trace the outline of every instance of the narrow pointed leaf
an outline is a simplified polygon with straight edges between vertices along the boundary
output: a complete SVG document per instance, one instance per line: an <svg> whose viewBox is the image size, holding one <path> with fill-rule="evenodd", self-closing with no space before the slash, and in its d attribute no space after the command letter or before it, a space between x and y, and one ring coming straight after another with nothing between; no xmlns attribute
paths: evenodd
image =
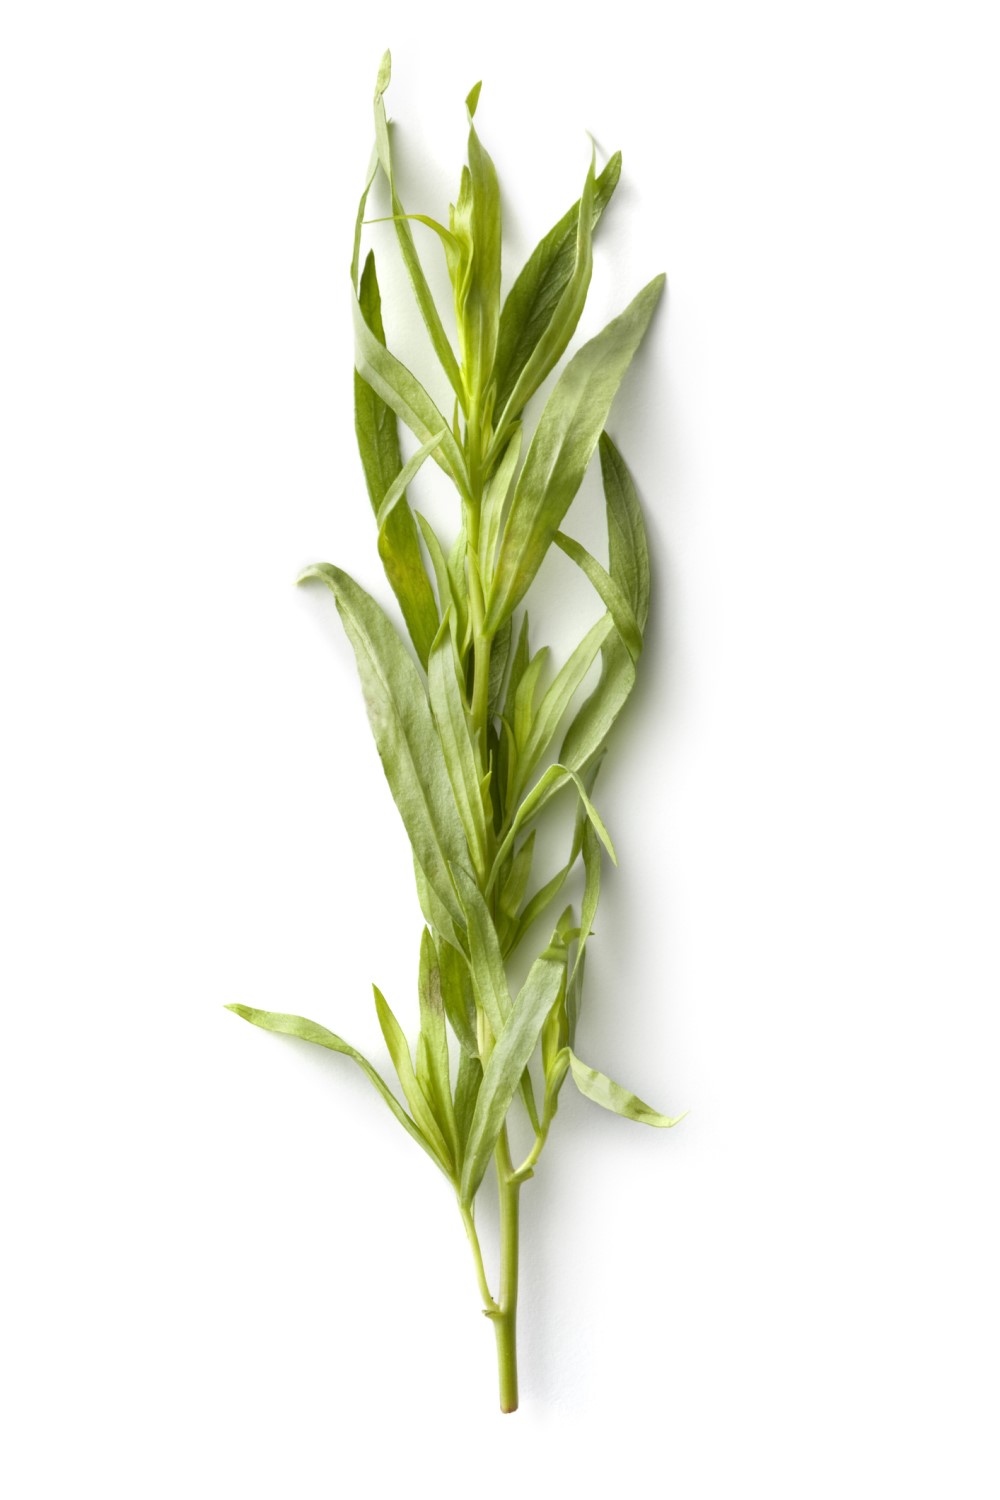
<svg viewBox="0 0 1000 1500"><path fill-rule="evenodd" d="M439 942L438 950L442 998L447 1018L463 1050L478 1059L478 1042L476 1032L476 1011L473 985L468 963L463 954L449 942Z"/></svg>
<svg viewBox="0 0 1000 1500"><path fill-rule="evenodd" d="M362 231L367 200L378 169L378 155L376 147L372 152L364 187L360 199L356 217L351 268L351 277L352 285L357 292L359 284L359 272Z"/></svg>
<svg viewBox="0 0 1000 1500"><path fill-rule="evenodd" d="M383 97L391 78L389 52L385 53L380 67L375 94L376 153L389 185L392 209L401 255L409 277L419 309L436 353L449 381L460 400L464 403L464 389L458 364L426 279L403 206L396 191L387 119Z"/></svg>
<svg viewBox="0 0 1000 1500"><path fill-rule="evenodd" d="M300 1016L266 1011L239 1004L230 1004L227 1008L257 1027L272 1032L296 1037L349 1057L359 1066L379 1093L398 1121L446 1175L450 1175L445 1165L429 1141L402 1107L379 1073L359 1051L325 1028Z"/></svg>
<svg viewBox="0 0 1000 1500"><path fill-rule="evenodd" d="M535 715L535 701L539 679L547 663L550 653L549 646L542 646L526 667L520 680L514 702L514 719L513 724L515 740L518 747L518 767L520 780L521 750L530 737Z"/></svg>
<svg viewBox="0 0 1000 1500"><path fill-rule="evenodd" d="M484 873L487 842L485 814L480 788L481 773L459 678L459 669L449 614L443 621L431 651L428 666L428 679L430 703L457 809L464 830L473 867L480 876Z"/></svg>
<svg viewBox="0 0 1000 1500"><path fill-rule="evenodd" d="M354 370L355 430L369 497L377 518L391 494L395 498L388 516L380 524L378 547L388 580L400 604L407 629L424 666L439 622L433 591L424 566L416 525L404 494L409 478L400 480L403 472L396 415L360 374ZM362 274L359 295L360 310L374 337L384 345L380 297L373 254L369 254Z"/></svg>
<svg viewBox="0 0 1000 1500"><path fill-rule="evenodd" d="M547 327L573 273L577 257L579 199L541 240L517 277L504 303L501 314L496 361L497 411L504 411L520 374ZM592 228L596 226L617 185L621 169L621 153L615 153L593 184Z"/></svg>
<svg viewBox="0 0 1000 1500"><path fill-rule="evenodd" d="M532 925L557 896L574 868L583 846L584 831L589 828L596 833L588 817L585 805L581 800L575 820L573 840L567 862L554 876L532 895L521 913L505 950L505 954L511 952L519 946ZM594 784L600 768L601 758L595 758L583 779L588 795L592 796ZM582 951L578 956L581 965L583 957ZM579 966L574 963L574 971Z"/></svg>
<svg viewBox="0 0 1000 1500"><path fill-rule="evenodd" d="M571 654L546 691L532 721L530 733L519 750L518 787L522 787L549 745L577 690L581 685L613 627L613 622L610 614L606 614L594 624Z"/></svg>
<svg viewBox="0 0 1000 1500"><path fill-rule="evenodd" d="M577 235L574 267L550 319L521 370L498 423L498 437L501 441L510 421L516 418L532 395L555 366L567 347L583 310L592 274L592 245L594 181L594 160L592 155L577 218Z"/></svg>
<svg viewBox="0 0 1000 1500"><path fill-rule="evenodd" d="M494 363L500 314L501 218L499 189L494 164L482 145L472 120L477 96L474 90L469 97L468 167L463 172L460 194L451 216L451 230L463 249L452 270L463 377L470 398L477 408L485 394Z"/></svg>
<svg viewBox="0 0 1000 1500"><path fill-rule="evenodd" d="M520 457L522 441L522 428L519 422L514 426L501 458L485 488L480 526L480 566L484 585L487 589L492 579L498 541L504 512Z"/></svg>
<svg viewBox="0 0 1000 1500"><path fill-rule="evenodd" d="M495 859L487 889L491 888L499 869L508 855L518 832L531 819L566 785L574 785L586 811L613 862L617 865L617 857L609 835L586 790L585 785L579 774L563 765L557 763L547 768L520 805Z"/></svg>
<svg viewBox="0 0 1000 1500"><path fill-rule="evenodd" d="M536 835L536 830L533 829L515 854L508 874L501 887L500 894L500 906L505 915L512 919L516 917L525 893L532 865Z"/></svg>
<svg viewBox="0 0 1000 1500"><path fill-rule="evenodd" d="M462 918L448 872L449 864L463 863L466 857L465 840L427 698L418 669L383 610L347 573L327 563L307 569L299 580L318 579L330 587L355 654L371 727L389 786L421 868L443 904L453 917Z"/></svg>
<svg viewBox="0 0 1000 1500"><path fill-rule="evenodd" d="M464 870L455 870L455 876L466 918L470 970L477 1002L484 1012L494 1037L500 1036L511 1010L511 999L498 935L487 905L475 881Z"/></svg>
<svg viewBox="0 0 1000 1500"><path fill-rule="evenodd" d="M601 468L605 494L609 542L609 574L628 602L640 636L647 622L650 586L649 554L640 505L628 469L606 432L600 440ZM586 699L568 729L560 751L561 761L582 771L602 747L636 680L635 659L618 635L603 647L601 676L592 694Z"/></svg>
<svg viewBox="0 0 1000 1500"><path fill-rule="evenodd" d="M419 974L420 1033L418 1079L449 1147L452 1161L459 1162L461 1154L451 1088L450 1067L441 976L437 949L430 931L425 926L421 938ZM426 1078L420 1075L426 1069Z"/></svg>
<svg viewBox="0 0 1000 1500"><path fill-rule="evenodd" d="M387 490L376 511L376 520L380 530L384 529L391 516L394 509L405 495L406 490L421 468L426 458L440 445L446 434L446 430L442 430L433 436L418 449L406 463Z"/></svg>
<svg viewBox="0 0 1000 1500"><path fill-rule="evenodd" d="M629 1119L657 1127L673 1127L684 1116L668 1117L658 1112L599 1071L584 1064L571 1051L570 1066L575 1084L583 1095L608 1110Z"/></svg>
<svg viewBox="0 0 1000 1500"><path fill-rule="evenodd" d="M588 821L584 827L582 849L585 872L585 887L581 910L580 934L570 976L571 981L584 959L587 941L592 932L600 896L601 874L601 845L592 824Z"/></svg>
<svg viewBox="0 0 1000 1500"><path fill-rule="evenodd" d="M481 1182L513 1098L538 1039L545 1019L556 1000L565 970L565 954L551 948L534 962L486 1065L470 1129L462 1171L460 1192L463 1201L470 1203Z"/></svg>
<svg viewBox="0 0 1000 1500"><path fill-rule="evenodd" d="M523 598L580 485L622 379L644 335L662 291L665 278L661 275L652 280L617 318L579 350L567 366L546 403L519 477L504 529L488 609L488 628L496 629Z"/></svg>
<svg viewBox="0 0 1000 1500"><path fill-rule="evenodd" d="M490 659L490 674L488 700L488 717L490 721L495 717L503 687L510 655L512 636L512 623L509 619L500 629L494 639Z"/></svg>
<svg viewBox="0 0 1000 1500"><path fill-rule="evenodd" d="M615 581L610 574L579 542L560 531L555 534L554 543L579 566L591 583L609 612L614 626L633 660L637 660L642 648L642 636L623 589Z"/></svg>
<svg viewBox="0 0 1000 1500"><path fill-rule="evenodd" d="M454 1108L463 1162L465 1156L468 1137L483 1076L482 1065L478 1057L463 1051L460 1056L454 1098Z"/></svg>
<svg viewBox="0 0 1000 1500"><path fill-rule="evenodd" d="M443 430L445 435L434 453L435 460L453 480L463 496L468 496L468 484L462 452L447 422L423 386L412 373L382 345L365 322L360 303L354 298L355 360L357 370L380 397L412 431L423 444Z"/></svg>
<svg viewBox="0 0 1000 1500"><path fill-rule="evenodd" d="M455 1164L444 1136L417 1078L406 1038L395 1016L378 987L373 984L373 989L379 1024L405 1098L416 1123L448 1170L452 1170Z"/></svg>

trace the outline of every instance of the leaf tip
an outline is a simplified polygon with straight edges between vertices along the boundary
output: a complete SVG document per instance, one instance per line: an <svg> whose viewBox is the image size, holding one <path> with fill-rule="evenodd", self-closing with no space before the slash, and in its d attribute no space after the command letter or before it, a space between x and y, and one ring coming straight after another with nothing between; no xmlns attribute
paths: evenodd
<svg viewBox="0 0 1000 1500"><path fill-rule="evenodd" d="M479 99L482 86L482 79L473 86L466 99L466 104L470 123L475 115Z"/></svg>
<svg viewBox="0 0 1000 1500"><path fill-rule="evenodd" d="M378 71L375 89L375 97L376 103L388 86L391 78L391 55L390 50L386 49L381 59Z"/></svg>

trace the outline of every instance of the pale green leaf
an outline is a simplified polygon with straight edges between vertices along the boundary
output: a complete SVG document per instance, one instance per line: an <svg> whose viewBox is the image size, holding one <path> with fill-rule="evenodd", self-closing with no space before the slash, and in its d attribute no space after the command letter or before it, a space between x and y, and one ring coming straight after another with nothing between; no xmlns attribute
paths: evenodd
<svg viewBox="0 0 1000 1500"><path fill-rule="evenodd" d="M297 1037L349 1057L359 1066L377 1090L398 1121L447 1176L452 1174L429 1141L399 1103L378 1072L362 1054L339 1037L318 1024L299 1016L256 1009L240 1004L230 1004L227 1008L254 1025L271 1032Z"/></svg>
<svg viewBox="0 0 1000 1500"><path fill-rule="evenodd" d="M590 822L584 803L580 800L574 825L574 832L568 860L527 902L505 944L505 957L519 946L532 925L557 896L574 868L583 846L584 832L589 828L596 838L596 832ZM602 757L596 757L583 777L588 796L592 796ZM578 956L581 963L583 956L581 952Z"/></svg>
<svg viewBox="0 0 1000 1500"><path fill-rule="evenodd" d="M463 171L460 194L451 216L451 230L464 248L457 264L452 269L463 378L472 409L479 409L493 368L499 326L501 263L501 215L499 189L494 164L483 147L473 123L474 104L469 110L468 168ZM478 101L475 90L468 98Z"/></svg>
<svg viewBox="0 0 1000 1500"><path fill-rule="evenodd" d="M518 769L520 773L520 761L522 749L529 739L535 716L535 703L538 683L549 658L550 650L549 646L542 646L525 668L518 685L514 700L514 719L513 724L515 741L518 748Z"/></svg>
<svg viewBox="0 0 1000 1500"><path fill-rule="evenodd" d="M515 1093L537 1042L545 1019L556 1000L565 970L565 953L554 944L533 963L508 1019L486 1064L469 1133L462 1171L460 1193L463 1202L471 1202L481 1182Z"/></svg>
<svg viewBox="0 0 1000 1500"><path fill-rule="evenodd" d="M532 395L555 366L570 342L584 307L592 273L592 240L594 191L595 189L593 153L577 217L577 237L574 267L548 323L531 352L519 375L498 423L497 442L503 441L510 422L516 418Z"/></svg>
<svg viewBox="0 0 1000 1500"><path fill-rule="evenodd" d="M365 210L368 197L378 169L378 158L377 149L373 149L364 187L360 199L356 217L351 268L351 277L352 285L357 292L359 288L360 253Z"/></svg>
<svg viewBox="0 0 1000 1500"><path fill-rule="evenodd" d="M489 909L477 884L467 872L459 868L453 871L457 888L465 912L469 963L476 1000L486 1017L495 1038L504 1028L511 1006L510 993L498 935Z"/></svg>
<svg viewBox="0 0 1000 1500"><path fill-rule="evenodd" d="M482 776L459 675L459 665L451 628L450 611L443 622L431 651L428 666L428 678L430 702L456 804L465 834L473 867L480 876L484 875L487 843L486 820L480 785Z"/></svg>
<svg viewBox="0 0 1000 1500"><path fill-rule="evenodd" d="M450 1149L452 1160L459 1163L461 1152L451 1089L450 1066L441 975L437 949L430 931L425 926L421 938L418 987L419 991L420 1019L417 1077Z"/></svg>
<svg viewBox="0 0 1000 1500"><path fill-rule="evenodd" d="M512 639L512 623L509 619L499 630L493 641L490 659L490 672L488 702L488 718L491 723L497 711L503 687L510 655Z"/></svg>
<svg viewBox="0 0 1000 1500"><path fill-rule="evenodd" d="M519 744L517 777L514 794L516 798L552 740L573 697L585 678L613 627L611 616L606 614L594 624L568 658L547 689L532 719L530 732L523 741L515 728Z"/></svg>
<svg viewBox="0 0 1000 1500"><path fill-rule="evenodd" d="M388 1051L413 1118L423 1134L430 1142L448 1171L454 1170L456 1163L428 1100L415 1073L408 1043L401 1027L379 988L373 984L373 989L378 1019Z"/></svg>
<svg viewBox="0 0 1000 1500"><path fill-rule="evenodd" d="M452 917L463 918L448 872L449 865L462 864L467 856L464 833L456 809L447 770L419 670L383 610L347 573L327 563L306 569L299 581L318 579L331 589L356 659L371 727L386 776L418 862L432 888Z"/></svg>
<svg viewBox="0 0 1000 1500"><path fill-rule="evenodd" d="M357 370L380 397L412 431L421 443L426 443L443 430L444 436L434 451L434 459L452 479L463 496L468 497L468 481L461 449L442 414L418 379L381 344L366 322L359 301L354 297L355 359Z"/></svg>
<svg viewBox="0 0 1000 1500"><path fill-rule="evenodd" d="M617 865L617 858L607 830L588 794L584 783L579 774L563 765L557 763L548 767L519 806L506 835L495 858L487 888L491 889L498 872L509 853L518 832L527 822L538 814L559 791L570 784L574 785L586 811L613 862Z"/></svg>
<svg viewBox="0 0 1000 1500"><path fill-rule="evenodd" d="M483 1070L478 1056L474 1056L463 1050L460 1054L454 1100L454 1107L463 1161L479 1090L482 1082Z"/></svg>
<svg viewBox="0 0 1000 1500"><path fill-rule="evenodd" d="M414 876L420 908L425 920L432 930L454 947L459 947L461 942L455 922L430 883L418 860L414 854L413 861Z"/></svg>
<svg viewBox="0 0 1000 1500"><path fill-rule="evenodd" d="M514 855L509 872L500 887L500 907L505 916L511 919L515 918L525 894L533 861L536 832L533 828Z"/></svg>
<svg viewBox="0 0 1000 1500"><path fill-rule="evenodd" d="M494 630L507 618L528 589L581 482L602 431L615 394L649 324L664 283L662 274L649 283L623 312L577 352L564 371L547 402L522 467L505 524L489 601L487 626Z"/></svg>
<svg viewBox="0 0 1000 1500"><path fill-rule="evenodd" d="M447 1018L463 1050L478 1058L479 1054L474 990L467 960L461 952L449 942L439 942L438 951L442 998Z"/></svg>
<svg viewBox="0 0 1000 1500"><path fill-rule="evenodd" d="M538 244L515 281L504 303L501 315L495 369L497 386L496 409L503 413L521 372L550 323L576 268L578 257L580 203L579 199ZM596 225L614 191L620 176L621 154L616 152L594 182L592 228Z"/></svg>
<svg viewBox="0 0 1000 1500"><path fill-rule="evenodd" d="M642 636L623 589L615 581L608 571L576 540L559 531L554 536L554 543L581 568L608 610L615 628L634 662L642 650Z"/></svg>
<svg viewBox="0 0 1000 1500"><path fill-rule="evenodd" d="M406 490L421 468L425 459L440 445L446 434L446 430L441 430L418 448L402 468L386 492L376 512L376 521L380 530L384 530L392 515L393 510L405 496Z"/></svg>
<svg viewBox="0 0 1000 1500"><path fill-rule="evenodd" d="M396 190L387 120L383 96L390 82L389 52L385 53L379 72L374 99L377 156L389 185L393 216L402 258L411 282L418 306L436 353L451 385L464 407L465 395L459 367L425 277L403 206Z"/></svg>
<svg viewBox="0 0 1000 1500"><path fill-rule="evenodd" d="M499 463L485 486L480 525L480 546L479 559L484 588L488 589L494 569L497 546L505 507L510 493L520 456L522 441L522 427L518 422L513 428Z"/></svg>
<svg viewBox="0 0 1000 1500"><path fill-rule="evenodd" d="M369 496L377 517L388 496L395 492L396 502L379 531L378 546L388 580L400 604L407 629L424 666L439 622L432 587L424 567L416 525L404 495L407 480L400 482L402 467L396 415L356 369L354 373L355 429ZM373 335L383 345L385 341L374 256L369 253L361 279L358 305Z"/></svg>
<svg viewBox="0 0 1000 1500"><path fill-rule="evenodd" d="M649 555L640 505L630 475L618 451L605 432L599 444L608 523L610 575L628 602L639 633L645 629L648 613L650 585ZM635 661L618 635L603 647L601 676L592 694L586 699L570 725L560 751L560 760L580 770L598 753L632 689L636 677Z"/></svg>
<svg viewBox="0 0 1000 1500"><path fill-rule="evenodd" d="M658 1127L673 1127L684 1116L668 1117L658 1112L600 1072L584 1064L571 1051L570 1064L574 1081L582 1094L604 1108L623 1117Z"/></svg>

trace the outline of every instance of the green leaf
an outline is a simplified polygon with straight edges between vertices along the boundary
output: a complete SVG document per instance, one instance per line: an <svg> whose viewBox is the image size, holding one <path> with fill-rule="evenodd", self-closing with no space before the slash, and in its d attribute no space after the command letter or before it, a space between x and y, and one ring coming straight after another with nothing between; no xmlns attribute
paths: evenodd
<svg viewBox="0 0 1000 1500"><path fill-rule="evenodd" d="M455 921L431 885L415 854L413 860L414 875L420 908L426 922L434 931L456 949L461 945Z"/></svg>
<svg viewBox="0 0 1000 1500"><path fill-rule="evenodd" d="M478 1059L478 1041L476 1031L476 1009L472 980L468 964L463 954L449 942L439 942L438 949L442 998L447 1018L463 1050Z"/></svg>
<svg viewBox="0 0 1000 1500"><path fill-rule="evenodd" d="M376 520L380 530L384 530L387 524L391 519L394 508L398 506L405 495L406 490L422 466L425 459L436 450L446 435L446 429L434 435L417 450L402 468L386 492L376 512Z"/></svg>
<svg viewBox="0 0 1000 1500"><path fill-rule="evenodd" d="M374 998L380 1027L401 1087L414 1119L421 1131L431 1143L449 1173L454 1171L456 1164L429 1102L417 1079L406 1038L390 1007L378 987L373 985Z"/></svg>
<svg viewBox="0 0 1000 1500"><path fill-rule="evenodd" d="M443 430L444 436L434 451L434 458L456 485L463 496L468 498L468 481L461 449L440 411L416 377L380 343L366 323L359 301L354 299L355 356L356 368L372 388L424 444Z"/></svg>
<svg viewBox="0 0 1000 1500"><path fill-rule="evenodd" d="M662 274L649 283L623 312L577 352L564 371L545 406L519 476L504 529L489 602L487 628L494 630L507 618L527 591L581 482L602 431L615 394L649 324L664 283Z"/></svg>
<svg viewBox="0 0 1000 1500"><path fill-rule="evenodd" d="M522 911L505 947L505 956L517 948L534 922L540 916L556 897L573 869L583 847L584 833L588 828L596 838L596 832L589 820L585 805L580 801L575 819L573 839L567 862L553 877L534 893ZM601 763L601 757L597 757L588 769L584 781L588 796L592 796L593 788ZM573 983L577 964L569 982ZM577 956L582 963L582 953Z"/></svg>
<svg viewBox="0 0 1000 1500"><path fill-rule="evenodd" d="M418 669L383 610L347 573L327 563L307 568L298 580L319 579L331 589L356 659L371 727L383 768L415 855L430 885L451 916L463 920L448 872L449 865L461 864L467 856L464 833L457 814L448 773Z"/></svg>
<svg viewBox="0 0 1000 1500"><path fill-rule="evenodd" d="M570 976L571 981L584 960L587 941L592 932L600 896L601 874L601 846L592 824L587 822L584 829L582 848L585 872L585 887L581 910L580 934Z"/></svg>
<svg viewBox="0 0 1000 1500"><path fill-rule="evenodd" d="M556 1001L565 970L565 953L555 941L533 964L486 1065L470 1129L462 1171L460 1193L462 1201L470 1204L481 1182L515 1093L537 1043L545 1018Z"/></svg>
<svg viewBox="0 0 1000 1500"><path fill-rule="evenodd" d="M580 567L607 608L612 622L633 661L637 660L642 648L642 636L623 589L618 585L606 569L576 540L559 531L554 536L555 544Z"/></svg>
<svg viewBox="0 0 1000 1500"><path fill-rule="evenodd" d="M545 771L519 806L510 827L496 855L487 887L487 892L491 889L497 874L508 854L521 827L540 812L562 788L572 783L575 787L586 811L613 862L617 865L617 858L609 835L587 792L581 776L564 765L556 763Z"/></svg>
<svg viewBox="0 0 1000 1500"><path fill-rule="evenodd" d="M456 636L461 656L467 651L471 640L471 630L468 585L466 575L466 564L467 542L465 526L463 522L448 555L447 567L451 585L452 600L456 618Z"/></svg>
<svg viewBox="0 0 1000 1500"><path fill-rule="evenodd" d="M368 197L378 169L378 160L377 149L373 149L364 187L360 199L356 217L351 268L351 279L352 285L357 292L360 260L360 252L365 210Z"/></svg>
<svg viewBox="0 0 1000 1500"><path fill-rule="evenodd" d="M417 1050L417 1078L450 1150L451 1160L460 1162L461 1151L451 1090L450 1067L441 976L437 949L430 931L425 926L421 938L419 973L420 1032Z"/></svg>
<svg viewBox="0 0 1000 1500"><path fill-rule="evenodd" d="M459 367L425 277L403 206L396 191L387 121L383 96L391 78L390 54L386 51L379 71L374 100L377 156L389 185L393 216L401 253L420 312L439 360L453 389L465 408L465 394Z"/></svg>
<svg viewBox="0 0 1000 1500"><path fill-rule="evenodd" d="M593 625L559 671L546 691L532 720L530 732L522 745L519 735L518 774L516 783L515 798L521 790L551 741L575 693L582 683L613 627L611 616L606 614Z"/></svg>
<svg viewBox="0 0 1000 1500"><path fill-rule="evenodd" d="M498 1037L504 1028L511 1009L511 998L499 940L493 920L479 887L467 872L460 868L454 871L456 884L465 913L470 969L477 1003L484 1012L494 1037Z"/></svg>
<svg viewBox="0 0 1000 1500"><path fill-rule="evenodd" d="M628 470L606 432L599 443L608 524L610 576L627 601L640 636L647 622L650 586L649 556L640 505ZM609 732L632 689L637 675L633 656L618 635L606 643L602 652L601 679L570 725L560 751L560 760L582 771L604 745Z"/></svg>
<svg viewBox="0 0 1000 1500"><path fill-rule="evenodd" d="M518 748L518 768L520 772L521 748L526 744L530 736L535 716L535 701L539 679L550 655L550 648L543 645L531 660L521 675L514 701L514 719L513 724L515 741Z"/></svg>
<svg viewBox="0 0 1000 1500"><path fill-rule="evenodd" d="M503 413L520 375L549 325L577 266L578 259L580 199L578 200L538 244L515 281L504 303L501 315L495 368L497 387L496 410ZM616 152L594 182L591 230L596 226L616 187L621 172L621 154Z"/></svg>
<svg viewBox="0 0 1000 1500"><path fill-rule="evenodd" d="M605 431L600 440L600 455L609 537L610 573L625 593L640 633L645 630L648 617L650 589L650 568L647 539L640 505L631 476L619 451Z"/></svg>
<svg viewBox="0 0 1000 1500"><path fill-rule="evenodd" d="M488 699L488 718L491 723L496 714L509 662L512 636L512 623L509 619L500 629L493 641L490 659L490 673Z"/></svg>
<svg viewBox="0 0 1000 1500"><path fill-rule="evenodd" d="M515 919L527 887L533 860L536 832L534 828L516 852L510 866L510 870L500 889L500 906L503 913L510 919Z"/></svg>
<svg viewBox="0 0 1000 1500"><path fill-rule="evenodd" d="M568 345L584 307L592 273L592 242L594 183L594 160L592 155L578 212L576 252L574 267L550 319L519 375L498 423L498 440L502 440L509 424L523 409L527 402L556 364Z"/></svg>
<svg viewBox="0 0 1000 1500"><path fill-rule="evenodd" d="M482 1064L477 1056L472 1056L464 1050L460 1056L455 1091L454 1105L457 1128L462 1149L462 1158L464 1162L467 1142L483 1074Z"/></svg>
<svg viewBox="0 0 1000 1500"><path fill-rule="evenodd" d="M439 622L432 589L424 567L416 525L404 495L408 479L400 480L404 471L400 451L396 415L360 374L354 371L355 429L370 501L377 516L391 494L397 500L380 529L378 546L387 577L399 602L409 634L424 666ZM363 315L374 337L384 345L380 298L373 254L369 254L362 275L358 301Z"/></svg>
<svg viewBox="0 0 1000 1500"><path fill-rule="evenodd" d="M449 608L456 609L456 602L453 597L451 579L446 558L441 543L429 521L422 513L416 512L416 518L431 561L437 587L440 613L443 618Z"/></svg>
<svg viewBox="0 0 1000 1500"><path fill-rule="evenodd" d="M484 588L488 589L493 573L497 545L505 506L510 492L520 455L522 440L522 428L519 423L514 426L501 459L485 487L480 525L480 548L479 559Z"/></svg>
<svg viewBox="0 0 1000 1500"><path fill-rule="evenodd" d="M501 214L498 182L493 162L481 144L472 119L478 96L475 90L469 96L468 168L463 170L461 189L451 215L451 231L463 247L459 259L451 263L463 377L472 408L478 408L486 391L494 363L500 315L501 250Z"/></svg>
<svg viewBox="0 0 1000 1500"><path fill-rule="evenodd" d="M474 869L481 878L485 871L487 840L485 812L480 788L481 772L459 676L460 669L451 627L450 610L442 624L430 653L428 672L430 702L457 808L462 824Z"/></svg>
<svg viewBox="0 0 1000 1500"><path fill-rule="evenodd" d="M401 1106L378 1072L362 1054L339 1037L318 1024L299 1016L256 1009L240 1004L231 1004L225 1007L254 1025L271 1032L297 1037L349 1057L359 1066L377 1090L398 1121L444 1173L450 1177L451 1173L430 1142Z"/></svg>
<svg viewBox="0 0 1000 1500"><path fill-rule="evenodd" d="M583 1095L608 1110L629 1119L657 1127L672 1127L684 1117L668 1117L658 1112L600 1072L584 1064L571 1051L570 1064L575 1085Z"/></svg>

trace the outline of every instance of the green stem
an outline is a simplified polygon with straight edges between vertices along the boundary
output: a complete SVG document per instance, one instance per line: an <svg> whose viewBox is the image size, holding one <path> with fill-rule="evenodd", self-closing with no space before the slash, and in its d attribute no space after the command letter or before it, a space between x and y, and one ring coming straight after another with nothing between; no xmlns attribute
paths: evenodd
<svg viewBox="0 0 1000 1500"><path fill-rule="evenodd" d="M485 1272L480 1244L471 1209L460 1201L459 1205L463 1220L473 1253L480 1292L484 1303L484 1311L491 1317L495 1316L499 1310L490 1292Z"/></svg>
<svg viewBox="0 0 1000 1500"><path fill-rule="evenodd" d="M501 1259L499 1310L493 1319L496 1335L501 1411L509 1414L518 1408L518 1395L516 1349L516 1317L518 1286L519 1183L513 1175L506 1125L501 1132L495 1155L499 1187Z"/></svg>

